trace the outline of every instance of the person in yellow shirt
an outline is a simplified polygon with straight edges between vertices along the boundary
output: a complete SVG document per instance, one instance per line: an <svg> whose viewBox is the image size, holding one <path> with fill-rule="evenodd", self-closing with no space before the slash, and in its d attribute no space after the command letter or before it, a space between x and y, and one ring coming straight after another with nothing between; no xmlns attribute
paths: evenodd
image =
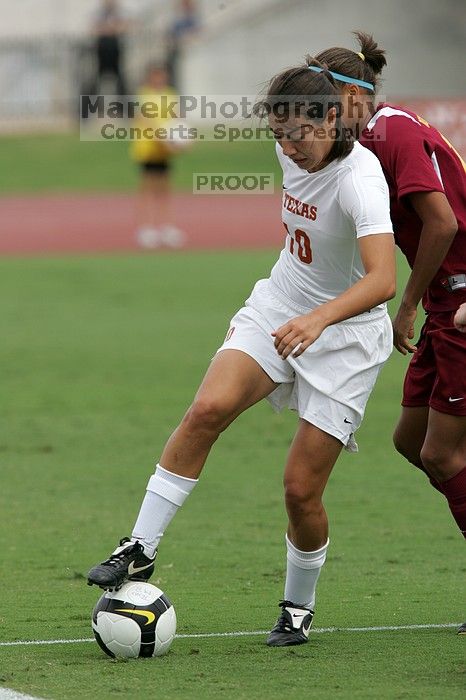
<svg viewBox="0 0 466 700"><path fill-rule="evenodd" d="M142 138L132 141L131 146L131 156L140 169L140 181L138 195L138 225L136 236L138 244L145 248L154 248L165 245L171 247L181 247L185 239L183 232L170 222L171 176L172 157L181 149L168 138L152 138L144 134ZM147 69L144 85L139 90L140 103L153 103L154 107L151 111L155 116L141 116L137 119L136 126L140 127L146 132L168 132L173 119L167 106L177 96L175 90L167 83L167 72L164 66L159 64L151 64Z"/></svg>

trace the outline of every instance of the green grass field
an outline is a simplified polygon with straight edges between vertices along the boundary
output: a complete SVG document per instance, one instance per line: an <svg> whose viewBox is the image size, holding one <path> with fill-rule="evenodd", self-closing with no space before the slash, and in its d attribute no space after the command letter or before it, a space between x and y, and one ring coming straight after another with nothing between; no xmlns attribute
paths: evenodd
<svg viewBox="0 0 466 700"><path fill-rule="evenodd" d="M276 254L265 252L142 255L86 258L0 259L2 418L0 428L3 591L0 612L0 641L90 638L90 613L100 592L85 585L86 570L113 549L118 538L130 532L144 489L163 444L186 407L228 325L229 318L248 293L254 280L267 274ZM291 649L268 649L262 636L176 639L167 658L119 663L106 658L94 643L0 647L0 688L12 688L44 698L60 700L161 697L170 700L207 698L239 700L302 696L323 699L464 698L466 674L465 641L452 628L413 630L313 633L309 645ZM360 455L342 455L328 486L326 503L331 523L331 548L319 585L315 628L428 625L463 621L464 545L440 496L391 449L391 431L396 420L405 358L393 356L383 373L368 407L367 419L358 434ZM264 402L244 415L217 442L198 488L172 523L161 545L155 581L174 600L181 634L266 630L274 623L283 589L285 516L282 500L282 466L297 420L291 412L276 416Z"/></svg>

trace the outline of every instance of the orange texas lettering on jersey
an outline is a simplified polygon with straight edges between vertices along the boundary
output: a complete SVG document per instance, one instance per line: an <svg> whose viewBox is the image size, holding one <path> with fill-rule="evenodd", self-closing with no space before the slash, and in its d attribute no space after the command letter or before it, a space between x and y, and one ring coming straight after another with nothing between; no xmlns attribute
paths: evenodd
<svg viewBox="0 0 466 700"><path fill-rule="evenodd" d="M303 202L293 197L285 191L283 207L292 213L293 213L306 218L315 222L317 214L317 207Z"/></svg>

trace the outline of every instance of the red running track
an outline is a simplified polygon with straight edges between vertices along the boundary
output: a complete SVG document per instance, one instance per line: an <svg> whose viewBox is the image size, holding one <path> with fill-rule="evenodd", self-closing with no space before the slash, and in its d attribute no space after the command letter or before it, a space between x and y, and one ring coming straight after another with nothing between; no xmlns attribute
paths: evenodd
<svg viewBox="0 0 466 700"><path fill-rule="evenodd" d="M85 253L140 250L135 235L135 198L127 194L81 195L63 195L8 197L0 198L0 255L40 255L54 253ZM186 234L184 249L210 249L282 247L283 235L279 195L173 195L172 222Z"/></svg>

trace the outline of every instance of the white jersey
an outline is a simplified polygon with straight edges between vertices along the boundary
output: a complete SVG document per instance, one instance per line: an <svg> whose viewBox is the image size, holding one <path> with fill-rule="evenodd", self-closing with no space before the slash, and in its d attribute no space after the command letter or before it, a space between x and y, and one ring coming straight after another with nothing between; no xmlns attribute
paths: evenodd
<svg viewBox="0 0 466 700"><path fill-rule="evenodd" d="M357 238L368 235L393 232L390 216L388 187L378 160L374 154L356 142L351 153L342 160L334 161L320 171L310 173L300 168L288 157L284 155L281 146L277 143L277 154L283 170L283 190L282 219L287 231L284 247L270 277L273 286L292 303L304 309L312 309L338 296L363 277L365 273L358 247ZM385 310L384 303L376 309Z"/></svg>

